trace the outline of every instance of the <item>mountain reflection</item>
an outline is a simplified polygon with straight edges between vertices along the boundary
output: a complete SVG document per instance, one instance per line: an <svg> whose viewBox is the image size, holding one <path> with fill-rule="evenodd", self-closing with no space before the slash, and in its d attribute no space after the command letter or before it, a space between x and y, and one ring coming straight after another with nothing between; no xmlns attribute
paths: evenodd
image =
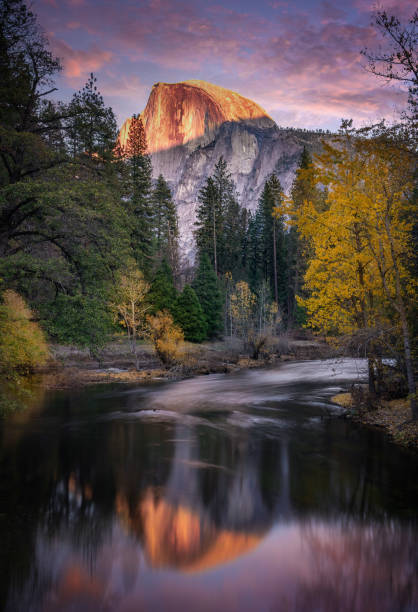
<svg viewBox="0 0 418 612"><path fill-rule="evenodd" d="M164 486L147 488L139 492L138 501L133 504L127 492L120 490L116 498L116 513L127 530L140 540L148 563L153 567L171 567L187 571L203 570L231 560L253 549L259 543L272 521L272 512L268 511L263 501L256 461L250 458L248 444L241 442L234 450L234 469L203 461L199 454L198 437L191 427L177 426L175 430L174 450L169 476Z"/></svg>

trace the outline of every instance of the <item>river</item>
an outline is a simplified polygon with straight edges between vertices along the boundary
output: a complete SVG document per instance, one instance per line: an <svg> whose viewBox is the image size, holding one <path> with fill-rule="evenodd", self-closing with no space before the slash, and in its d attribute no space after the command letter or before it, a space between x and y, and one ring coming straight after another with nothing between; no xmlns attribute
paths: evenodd
<svg viewBox="0 0 418 612"><path fill-rule="evenodd" d="M175 382L156 381L138 386L110 385L75 391L49 392L32 407L0 421L0 607L8 612L185 611L379 611L418 610L418 456L390 443L382 433L359 426L341 418L341 409L331 403L331 396L366 377L366 363L360 359L285 363L276 368L207 376Z"/></svg>

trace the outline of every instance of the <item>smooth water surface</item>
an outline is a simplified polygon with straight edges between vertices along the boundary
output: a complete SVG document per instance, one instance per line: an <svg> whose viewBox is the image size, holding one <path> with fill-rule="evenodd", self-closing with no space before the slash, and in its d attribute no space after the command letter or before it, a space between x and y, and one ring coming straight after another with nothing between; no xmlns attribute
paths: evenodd
<svg viewBox="0 0 418 612"><path fill-rule="evenodd" d="M9 612L181 610L186 611L270 610L287 611L409 611L418 610L418 457L389 443L381 433L353 425L340 417L340 409L330 403L330 396L365 376L365 363L360 360L289 363L273 369L203 377L171 383L154 383L133 388L121 385L50 394L31 409L0 422L0 608Z"/></svg>

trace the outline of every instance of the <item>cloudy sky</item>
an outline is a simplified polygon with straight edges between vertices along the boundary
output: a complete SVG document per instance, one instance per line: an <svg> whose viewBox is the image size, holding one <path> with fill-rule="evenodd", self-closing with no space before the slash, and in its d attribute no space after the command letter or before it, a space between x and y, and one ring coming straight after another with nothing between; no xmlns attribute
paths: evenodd
<svg viewBox="0 0 418 612"><path fill-rule="evenodd" d="M382 39L371 25L373 4L368 0L229 0L219 1L203 0L34 0L32 5L50 41L53 52L62 59L64 69L58 80L60 99L68 99L76 89L80 89L91 71L96 74L106 103L112 106L120 124L127 117L144 109L152 84L160 81L169 83L192 79L205 80L239 92L263 106L280 125L313 128L336 128L342 118L353 118L359 126L373 119L391 116L405 104L405 94L393 85L388 85L367 72L359 50L365 47L377 50ZM416 0L383 0L384 8L400 17L409 18L416 6Z"/></svg>

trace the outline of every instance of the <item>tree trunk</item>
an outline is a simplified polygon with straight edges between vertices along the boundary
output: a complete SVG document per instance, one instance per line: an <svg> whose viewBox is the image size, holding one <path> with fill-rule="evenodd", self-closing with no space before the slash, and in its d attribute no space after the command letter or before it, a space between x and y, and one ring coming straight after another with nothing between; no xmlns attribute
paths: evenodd
<svg viewBox="0 0 418 612"><path fill-rule="evenodd" d="M375 375L374 364L374 360L371 356L368 359L368 387L369 393L374 395L376 394Z"/></svg>

